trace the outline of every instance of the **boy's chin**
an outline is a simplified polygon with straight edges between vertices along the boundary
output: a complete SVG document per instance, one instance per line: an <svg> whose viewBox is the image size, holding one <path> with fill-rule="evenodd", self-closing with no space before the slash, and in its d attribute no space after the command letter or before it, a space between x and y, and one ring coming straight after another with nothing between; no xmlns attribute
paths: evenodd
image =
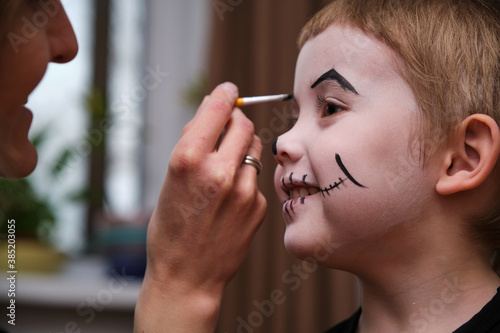
<svg viewBox="0 0 500 333"><path fill-rule="evenodd" d="M324 231L318 230L314 232L302 230L295 225L288 225L285 232L284 243L287 252L298 259L304 260L322 266L334 268L339 258L338 256L341 251L341 244Z"/></svg>
<svg viewBox="0 0 500 333"><path fill-rule="evenodd" d="M287 231L285 232L284 243L286 249L289 254L298 259L302 259L302 260L316 256L315 255L315 250L321 246L314 239L310 239L303 233L296 233L297 230L291 230L287 226Z"/></svg>
<svg viewBox="0 0 500 333"><path fill-rule="evenodd" d="M5 154L0 151L0 178L16 179L23 178L29 176L33 172L37 165L38 160L38 156L36 150L32 144L29 142L24 145L23 149L18 149L15 151L9 153L11 154Z"/></svg>

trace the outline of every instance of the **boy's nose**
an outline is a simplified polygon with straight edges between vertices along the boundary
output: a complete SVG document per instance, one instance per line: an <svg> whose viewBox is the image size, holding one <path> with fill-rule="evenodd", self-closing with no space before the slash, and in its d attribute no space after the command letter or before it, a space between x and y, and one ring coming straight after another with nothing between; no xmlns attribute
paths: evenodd
<svg viewBox="0 0 500 333"><path fill-rule="evenodd" d="M74 59L78 52L78 43L72 26L62 5L59 2L60 8L57 14L52 18L47 30L50 45L51 57L51 61L57 63L65 63Z"/></svg>
<svg viewBox="0 0 500 333"><path fill-rule="evenodd" d="M300 160L303 154L303 150L301 144L297 140L297 138L294 138L291 132L287 132L276 139L272 146L273 153L278 164L283 166L284 163L292 163L296 162Z"/></svg>

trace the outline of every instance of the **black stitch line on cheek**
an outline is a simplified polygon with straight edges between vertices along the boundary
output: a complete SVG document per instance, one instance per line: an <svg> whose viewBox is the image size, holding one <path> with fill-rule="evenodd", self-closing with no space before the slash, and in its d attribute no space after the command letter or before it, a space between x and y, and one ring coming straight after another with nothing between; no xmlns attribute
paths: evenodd
<svg viewBox="0 0 500 333"><path fill-rule="evenodd" d="M293 178L293 172L292 172L289 177L290 183L293 185L295 185L292 176Z"/></svg>
<svg viewBox="0 0 500 333"><path fill-rule="evenodd" d="M296 215L294 211L293 204L294 204L294 200L291 200L290 203L290 208L293 214Z"/></svg>
<svg viewBox="0 0 500 333"><path fill-rule="evenodd" d="M336 157L336 161L340 168L344 173L349 180L350 180L356 185L363 188L365 188L367 187L363 185L356 181L348 171L342 162L341 158L339 154L336 154L335 159Z"/></svg>
<svg viewBox="0 0 500 333"><path fill-rule="evenodd" d="M306 174L304 175L303 175L302 179L302 183L304 184L308 184L306 182L306 179L308 175Z"/></svg>
<svg viewBox="0 0 500 333"><path fill-rule="evenodd" d="M306 199L306 197L302 197L301 200L301 204L304 204Z"/></svg>
<svg viewBox="0 0 500 333"><path fill-rule="evenodd" d="M327 195L330 196L329 191L333 191L334 189L339 188L340 185L343 184L346 179L343 179L339 177L338 180L338 182L336 182L332 185L328 186L330 187L325 187L324 189L320 189L320 190L324 197L326 197L324 193L326 192Z"/></svg>

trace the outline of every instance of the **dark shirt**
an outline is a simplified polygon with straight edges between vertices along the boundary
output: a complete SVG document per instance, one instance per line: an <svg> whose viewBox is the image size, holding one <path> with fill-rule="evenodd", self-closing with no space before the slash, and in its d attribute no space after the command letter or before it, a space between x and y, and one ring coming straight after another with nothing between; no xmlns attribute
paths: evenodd
<svg viewBox="0 0 500 333"><path fill-rule="evenodd" d="M500 288L498 288L497 293L479 312L466 323L452 333L500 333ZM326 332L324 333L356 333L358 324L362 311L360 308L355 314Z"/></svg>

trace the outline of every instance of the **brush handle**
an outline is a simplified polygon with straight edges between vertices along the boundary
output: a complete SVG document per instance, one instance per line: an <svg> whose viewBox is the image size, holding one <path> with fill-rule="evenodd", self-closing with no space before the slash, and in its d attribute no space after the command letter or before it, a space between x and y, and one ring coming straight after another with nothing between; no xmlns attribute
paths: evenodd
<svg viewBox="0 0 500 333"><path fill-rule="evenodd" d="M263 96L249 97L242 97L238 98L235 104L236 107L265 103L270 102L284 101L290 99L292 95L288 94L280 94L278 95Z"/></svg>

